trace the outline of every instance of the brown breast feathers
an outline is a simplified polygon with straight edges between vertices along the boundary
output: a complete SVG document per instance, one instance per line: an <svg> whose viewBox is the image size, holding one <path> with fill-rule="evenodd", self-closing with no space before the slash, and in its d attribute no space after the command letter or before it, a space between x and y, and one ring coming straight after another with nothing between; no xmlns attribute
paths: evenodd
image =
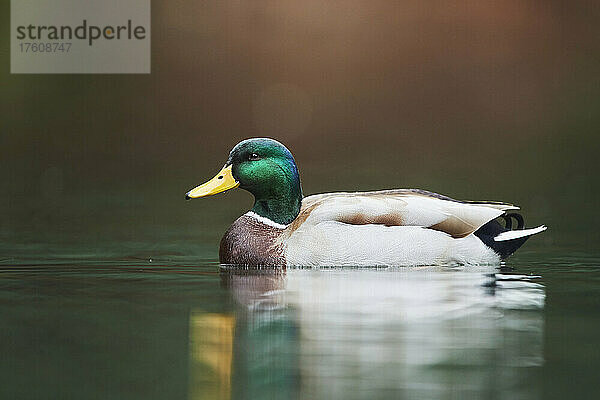
<svg viewBox="0 0 600 400"><path fill-rule="evenodd" d="M219 257L221 264L237 265L242 266L285 266L285 258L283 252L283 245L277 241L284 230L267 225L248 215L241 215L229 228L224 235L220 243Z"/></svg>

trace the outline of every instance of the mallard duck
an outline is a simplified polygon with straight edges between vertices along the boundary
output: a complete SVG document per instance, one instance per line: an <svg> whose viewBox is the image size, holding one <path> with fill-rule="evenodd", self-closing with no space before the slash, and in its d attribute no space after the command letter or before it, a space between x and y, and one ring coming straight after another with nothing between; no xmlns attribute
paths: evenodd
<svg viewBox="0 0 600 400"><path fill-rule="evenodd" d="M216 176L207 182L187 192L186 199L205 197L238 187L249 191L256 198L252 209L233 222L221 240L219 254L220 264L251 266L399 266L449 264L483 264L498 263L516 251L531 235L544 231L546 226L523 230L523 216L514 212L518 207L508 203L461 201L442 195L419 189L399 189L352 193L342 192L319 194L303 197L298 169L291 152L282 144L270 138L252 138L240 142L232 149L224 166ZM511 230L513 219L517 221L517 230ZM506 222L504 227L497 218L503 218Z"/></svg>

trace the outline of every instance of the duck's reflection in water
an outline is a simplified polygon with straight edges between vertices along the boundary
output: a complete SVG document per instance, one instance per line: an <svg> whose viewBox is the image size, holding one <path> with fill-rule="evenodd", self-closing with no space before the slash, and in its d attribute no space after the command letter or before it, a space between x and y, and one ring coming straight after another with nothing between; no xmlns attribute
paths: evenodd
<svg viewBox="0 0 600 400"><path fill-rule="evenodd" d="M241 306L237 316L236 331L234 347L233 382L232 388L233 398L240 399L260 399L265 398L282 399L297 398L300 389L299 360L300 345L299 328L296 316L296 310L287 303L285 290L286 274L285 270L269 268L254 270L223 270L221 274L223 286L229 288L235 301Z"/></svg>
<svg viewBox="0 0 600 400"><path fill-rule="evenodd" d="M230 289L234 300L240 305L235 324L232 391L234 398L288 398L295 395L304 398L390 398L397 397L420 398L538 398L541 394L534 391L541 386L531 383L540 376L536 368L542 364L544 288L537 278L501 272L495 268L426 268L351 269L303 269L243 271L229 269L222 272L222 283Z"/></svg>

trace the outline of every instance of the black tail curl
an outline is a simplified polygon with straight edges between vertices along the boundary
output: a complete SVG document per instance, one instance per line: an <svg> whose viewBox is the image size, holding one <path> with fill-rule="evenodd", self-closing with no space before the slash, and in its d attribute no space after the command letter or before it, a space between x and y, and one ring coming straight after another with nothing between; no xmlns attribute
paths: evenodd
<svg viewBox="0 0 600 400"><path fill-rule="evenodd" d="M515 213L507 213L499 217L505 220L505 227L504 227L508 232L508 230L512 230L512 219L514 218L517 222L517 229L520 229L519 230L524 228L524 220L521 214Z"/></svg>
<svg viewBox="0 0 600 400"><path fill-rule="evenodd" d="M505 221L505 226L503 226L496 220L489 221L473 233L486 245L491 248L504 260L507 258L526 242L529 236L509 240L499 241L495 241L494 238L504 232L512 230L513 222L513 218L517 223L517 230L520 230L524 228L524 220L521 214L515 213L508 213L499 217Z"/></svg>

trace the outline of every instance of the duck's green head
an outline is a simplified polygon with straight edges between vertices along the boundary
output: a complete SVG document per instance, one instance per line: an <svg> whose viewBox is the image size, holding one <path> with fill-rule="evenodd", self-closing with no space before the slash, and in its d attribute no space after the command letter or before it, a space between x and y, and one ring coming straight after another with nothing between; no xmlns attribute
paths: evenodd
<svg viewBox="0 0 600 400"><path fill-rule="evenodd" d="M288 224L294 220L299 212L302 199L302 193L298 170L294 159L290 151L282 144L275 140L267 138L251 138L243 141L236 145L231 151L223 169L211 180L189 191L186 195L186 199L210 196L237 187L247 190L255 196L255 203L252 211L279 224Z"/></svg>

